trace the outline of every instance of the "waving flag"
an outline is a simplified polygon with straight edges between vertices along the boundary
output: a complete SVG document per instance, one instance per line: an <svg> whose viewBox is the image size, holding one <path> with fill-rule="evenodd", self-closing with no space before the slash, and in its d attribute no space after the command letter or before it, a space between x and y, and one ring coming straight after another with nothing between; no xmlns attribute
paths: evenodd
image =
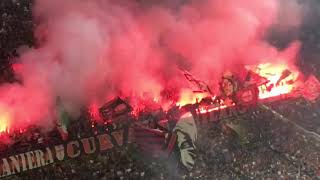
<svg viewBox="0 0 320 180"><path fill-rule="evenodd" d="M56 101L57 115L57 128L59 132L62 137L63 140L67 140L68 136L68 126L70 122L70 117L62 103L62 102L59 96Z"/></svg>
<svg viewBox="0 0 320 180"><path fill-rule="evenodd" d="M183 74L188 81L194 86L200 90L198 91L205 92L212 94L211 90L207 84L205 82L195 78L192 74L185 70L181 70L183 71Z"/></svg>

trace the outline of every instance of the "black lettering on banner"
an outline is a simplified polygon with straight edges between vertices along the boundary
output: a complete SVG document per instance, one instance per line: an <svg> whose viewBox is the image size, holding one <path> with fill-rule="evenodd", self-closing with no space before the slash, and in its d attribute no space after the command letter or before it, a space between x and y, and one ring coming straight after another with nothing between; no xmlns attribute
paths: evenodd
<svg viewBox="0 0 320 180"><path fill-rule="evenodd" d="M67 153L68 157L73 158L77 157L81 154L79 142L77 141L72 141L68 143L67 146Z"/></svg>
<svg viewBox="0 0 320 180"><path fill-rule="evenodd" d="M12 167L12 174L19 173L20 173L21 169L20 167L19 156L17 155L13 156L10 156L9 159L11 160L12 164L11 169Z"/></svg>
<svg viewBox="0 0 320 180"><path fill-rule="evenodd" d="M110 150L116 146L120 146L125 145L132 142L132 137L131 128L127 127L128 128L119 129L107 134L102 134L95 136L70 141L65 143L47 147L13 155L7 157L3 157L0 163L0 178L21 173L30 170L43 167L56 162L62 161L68 159L73 159L83 155L96 154Z"/></svg>

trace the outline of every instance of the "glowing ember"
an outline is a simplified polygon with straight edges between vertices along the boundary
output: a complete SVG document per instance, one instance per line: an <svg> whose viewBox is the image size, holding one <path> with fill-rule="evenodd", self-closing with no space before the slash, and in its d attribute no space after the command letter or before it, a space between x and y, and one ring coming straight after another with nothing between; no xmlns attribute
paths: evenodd
<svg viewBox="0 0 320 180"><path fill-rule="evenodd" d="M259 86L259 99L263 99L277 96L282 95L288 94L292 91L295 86L295 83L298 77L299 73L298 71L291 67L285 64L272 64L268 63L266 64L262 64L258 65L254 72L267 79L267 80L266 84Z"/></svg>
<svg viewBox="0 0 320 180"><path fill-rule="evenodd" d="M200 108L200 113L203 114L209 112L217 111L223 109L227 108L228 107L234 106L234 104L230 106L222 105L217 107L207 108Z"/></svg>

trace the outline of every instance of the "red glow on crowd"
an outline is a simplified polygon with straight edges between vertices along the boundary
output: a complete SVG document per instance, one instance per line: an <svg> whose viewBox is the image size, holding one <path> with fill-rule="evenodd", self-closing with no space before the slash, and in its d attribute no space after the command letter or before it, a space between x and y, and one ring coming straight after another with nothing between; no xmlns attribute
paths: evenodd
<svg viewBox="0 0 320 180"><path fill-rule="evenodd" d="M290 66L285 63L277 64L266 63L264 64L260 64L256 66L247 66L246 69L253 72L265 81L263 82L255 82L259 89L259 99L264 99L284 95L290 94L298 85L298 80L299 72L294 66ZM209 92L194 92L193 90L186 88L180 89L179 100L175 104L181 107L188 104L194 104L201 101L204 97L210 97L214 100L220 93L212 94L207 93ZM131 102L134 107L135 116L141 110L147 109L151 109L155 110L161 108L166 109L167 104L161 102L161 97L153 97L146 94L139 98L137 98L136 102ZM1 107L0 112L0 132L7 132L14 126L10 122L12 117L9 111L5 107ZM88 108L90 115L92 121L100 121L99 106L97 103L91 103ZM235 105L222 102L217 106L215 107L200 107L200 112L203 113L214 111Z"/></svg>

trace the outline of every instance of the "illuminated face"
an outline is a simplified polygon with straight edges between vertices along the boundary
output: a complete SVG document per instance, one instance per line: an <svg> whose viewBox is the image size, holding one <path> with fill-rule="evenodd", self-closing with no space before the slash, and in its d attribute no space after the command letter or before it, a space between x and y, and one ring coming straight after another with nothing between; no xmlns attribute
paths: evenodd
<svg viewBox="0 0 320 180"><path fill-rule="evenodd" d="M223 79L222 84L222 88L223 92L226 96L230 96L231 95L234 93L234 87L230 80L226 79Z"/></svg>

